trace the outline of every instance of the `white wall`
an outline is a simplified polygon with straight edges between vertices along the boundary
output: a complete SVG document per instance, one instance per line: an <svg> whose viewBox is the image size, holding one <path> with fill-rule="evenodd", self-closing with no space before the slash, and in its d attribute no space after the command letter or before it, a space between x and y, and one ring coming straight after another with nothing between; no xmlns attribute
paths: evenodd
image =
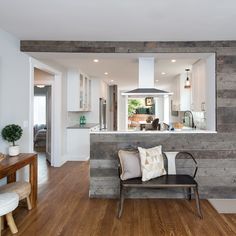
<svg viewBox="0 0 236 236"><path fill-rule="evenodd" d="M158 82L157 87L162 90L173 93L173 95L169 96L169 104L168 108L169 112L169 121L168 123L178 122L179 120L179 115L177 116L172 116L171 111L171 105L170 107L171 100L175 101L173 100L179 99L179 80L178 81L179 76L179 75L172 78L167 78L163 81L162 82ZM163 121L167 122L168 120L168 118L164 120L164 116L163 119ZM167 104L167 99L165 101ZM163 102L164 104L164 100L163 98ZM163 109L163 113L164 115L164 111ZM167 118L167 113L166 116ZM164 108L164 105L163 106Z"/></svg>
<svg viewBox="0 0 236 236"><path fill-rule="evenodd" d="M128 91L126 90L118 90L118 102L117 100L118 106L118 119L117 123L118 121L117 127L118 131L123 131L127 130L127 118L128 120L127 115L128 115L126 110L127 106L127 100L126 96L123 96L122 93Z"/></svg>
<svg viewBox="0 0 236 236"><path fill-rule="evenodd" d="M216 96L215 91L216 91L216 87L215 80L216 82L215 67L215 54L213 54L206 59L206 79L207 77L206 84L206 112L205 116L206 120L206 129L211 130L216 130L216 109L215 111L216 106L216 102L215 100Z"/></svg>
<svg viewBox="0 0 236 236"><path fill-rule="evenodd" d="M21 52L20 51L20 44L19 40L9 34L5 32L0 29L0 131L5 125L13 123L20 125L23 129L23 135L21 139L17 142L20 146L22 152L27 152L30 150L29 143L29 133L30 131L28 125L29 121L30 93L30 85L29 81L30 75L30 71L29 56ZM7 143L0 138L0 152L7 152L8 143Z"/></svg>

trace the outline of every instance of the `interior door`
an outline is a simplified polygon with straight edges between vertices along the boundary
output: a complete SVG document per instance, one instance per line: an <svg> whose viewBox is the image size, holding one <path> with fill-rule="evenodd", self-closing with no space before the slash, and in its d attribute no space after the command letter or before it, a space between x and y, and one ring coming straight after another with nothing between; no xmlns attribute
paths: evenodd
<svg viewBox="0 0 236 236"><path fill-rule="evenodd" d="M52 111L52 97L51 86L46 86L48 87L47 91L46 100L46 123L47 127L46 140L46 155L47 161L51 163L51 125L52 119L51 121Z"/></svg>

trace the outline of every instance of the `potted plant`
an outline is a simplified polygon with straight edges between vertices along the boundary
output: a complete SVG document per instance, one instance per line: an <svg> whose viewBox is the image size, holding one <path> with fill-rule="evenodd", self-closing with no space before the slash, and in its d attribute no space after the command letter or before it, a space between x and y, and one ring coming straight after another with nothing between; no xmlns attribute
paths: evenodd
<svg viewBox="0 0 236 236"><path fill-rule="evenodd" d="M19 145L16 145L15 142L21 138L23 132L22 128L19 125L11 124L4 127L1 133L3 139L13 144L9 146L9 154L10 156L14 156L18 155L20 151L19 149Z"/></svg>

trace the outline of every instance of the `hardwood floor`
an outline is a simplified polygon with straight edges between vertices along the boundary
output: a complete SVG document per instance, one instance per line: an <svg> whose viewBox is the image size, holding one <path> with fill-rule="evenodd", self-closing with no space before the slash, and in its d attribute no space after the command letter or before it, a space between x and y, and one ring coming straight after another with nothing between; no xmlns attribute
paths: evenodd
<svg viewBox="0 0 236 236"><path fill-rule="evenodd" d="M93 199L88 199L88 163L74 162L69 162L59 168L46 167L41 158L39 166L39 188L38 207L30 211L23 207L18 207L14 214L14 217L19 230L17 235L28 236L87 236L91 235L96 236L111 236L109 235L134 236L171 235L197 235L201 236L230 235L228 236L236 235L236 215L220 215L215 210L206 200L202 201L203 221L197 217L195 207L195 201L159 199L144 200L136 199L129 199L125 201L123 215L120 220L116 218L116 214L117 200ZM11 235L8 227L1 235Z"/></svg>

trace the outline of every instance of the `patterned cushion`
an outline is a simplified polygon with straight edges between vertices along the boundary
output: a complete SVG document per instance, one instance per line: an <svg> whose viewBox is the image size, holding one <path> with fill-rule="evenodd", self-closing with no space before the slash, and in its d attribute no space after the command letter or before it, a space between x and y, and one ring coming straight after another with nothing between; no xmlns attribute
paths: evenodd
<svg viewBox="0 0 236 236"><path fill-rule="evenodd" d="M147 149L139 147L138 148L140 154L141 164L142 177L142 181L146 181L166 174L165 167L164 169L164 164L162 152L162 148L161 146L157 146L152 148Z"/></svg>

